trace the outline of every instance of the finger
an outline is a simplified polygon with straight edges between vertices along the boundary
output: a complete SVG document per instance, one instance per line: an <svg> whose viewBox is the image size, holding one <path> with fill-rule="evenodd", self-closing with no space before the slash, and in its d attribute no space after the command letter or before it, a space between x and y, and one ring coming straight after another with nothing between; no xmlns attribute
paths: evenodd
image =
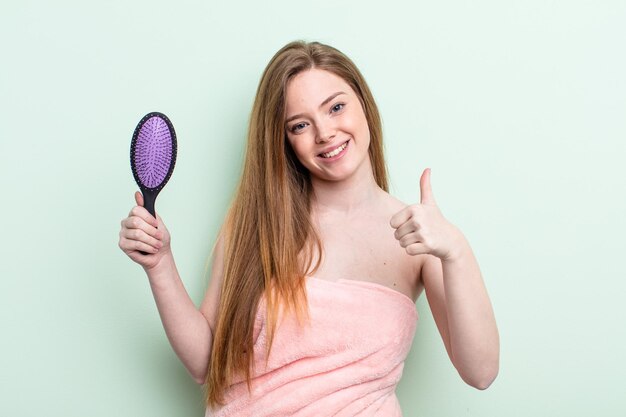
<svg viewBox="0 0 626 417"><path fill-rule="evenodd" d="M421 201L420 199L421 204L429 204L436 205L436 201L435 201L430 182L431 169L427 167L424 171L420 179L420 185Z"/></svg>
<svg viewBox="0 0 626 417"><path fill-rule="evenodd" d="M123 237L120 241L120 247L125 250L132 252L133 251L138 251L145 252L149 254L158 252L158 249L147 244L143 242L135 240L130 240Z"/></svg>
<svg viewBox="0 0 626 417"><path fill-rule="evenodd" d="M144 231L140 229L123 229L121 236L129 240L136 240L147 244L158 249L163 246L162 242L156 238L150 235Z"/></svg>
<svg viewBox="0 0 626 417"><path fill-rule="evenodd" d="M411 233L402 237L399 241L401 247L406 248L411 245L417 243L421 243L421 237L419 234L415 233Z"/></svg>
<svg viewBox="0 0 626 417"><path fill-rule="evenodd" d="M406 252L410 255L428 254L429 250L425 244L421 243L414 243L412 244L407 246L406 248Z"/></svg>
<svg viewBox="0 0 626 417"><path fill-rule="evenodd" d="M158 229L153 225L145 221L145 219L137 215L133 214L122 221L122 227L126 229L140 229L152 237L159 238ZM146 210L139 207L135 207L136 211L139 212L138 208L139 209Z"/></svg>
<svg viewBox="0 0 626 417"><path fill-rule="evenodd" d="M158 227L158 223L157 219L148 212L148 210L141 206L136 206L131 209L131 210L128 217L132 217L135 216L139 217L145 221L147 223L155 227L155 228Z"/></svg>
<svg viewBox="0 0 626 417"><path fill-rule="evenodd" d="M390 223L391 227L395 229L399 228L399 227L405 223L410 219L412 214L410 208L410 206L409 206L397 213L391 218Z"/></svg>
<svg viewBox="0 0 626 417"><path fill-rule="evenodd" d="M144 207L144 198L142 193L138 191L136 191L135 194L135 199L138 206ZM155 222L150 222L156 226L154 227L158 227L158 220L157 222L155 218ZM153 219L155 217L150 214L150 215Z"/></svg>
<svg viewBox="0 0 626 417"><path fill-rule="evenodd" d="M398 240L399 240L404 237L404 236L417 231L421 227L418 223L413 221L413 217L406 222L398 228L396 230L394 233L394 237Z"/></svg>

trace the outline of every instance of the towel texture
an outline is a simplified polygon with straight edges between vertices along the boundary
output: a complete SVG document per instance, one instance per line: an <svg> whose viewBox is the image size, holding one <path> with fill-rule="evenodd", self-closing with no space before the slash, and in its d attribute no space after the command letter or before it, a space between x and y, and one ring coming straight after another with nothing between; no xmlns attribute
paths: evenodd
<svg viewBox="0 0 626 417"><path fill-rule="evenodd" d="M401 377L405 359L410 349L416 327L418 316L414 302L404 294L377 283L344 279L332 281L309 277L306 283L311 323L301 327L292 313L279 319L267 368L265 366L266 330L264 297L260 301L255 323L254 335L255 368L252 381L252 394L250 395L243 377L237 378L226 392L226 405L216 410L207 408L205 417L276 417L295 416L302 417L403 416L394 391Z"/></svg>

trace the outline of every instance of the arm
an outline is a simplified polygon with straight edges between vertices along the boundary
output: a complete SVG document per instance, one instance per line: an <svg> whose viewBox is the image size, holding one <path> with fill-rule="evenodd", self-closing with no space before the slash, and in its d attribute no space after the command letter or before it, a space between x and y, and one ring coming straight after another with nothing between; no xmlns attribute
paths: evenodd
<svg viewBox="0 0 626 417"><path fill-rule="evenodd" d="M219 290L221 286L223 263L223 245L221 236L218 240L214 254L211 280L201 307L198 311L186 291L178 273L171 250L169 232L158 213L155 219L144 207L143 195L139 192L135 192L136 206L132 208L127 218L121 221L119 247L135 262L141 265L147 273L153 294L167 337L175 352L196 382L203 385L207 373L212 343L212 336L215 325L219 300Z"/></svg>
<svg viewBox="0 0 626 417"><path fill-rule="evenodd" d="M397 230L394 235L409 255L427 255L421 270L421 277L433 315L451 361L464 381L470 385L480 389L485 389L494 381L499 369L499 337L491 304L476 260L469 244L459 229L448 222L441 213L434 198L430 184L430 169L426 169L420 180L421 200L420 204L408 206L391 218L390 225Z"/></svg>
<svg viewBox="0 0 626 417"><path fill-rule="evenodd" d="M492 307L476 260L469 244L459 231L458 252L443 260L433 256L428 256L422 269L422 278L430 307L449 356L462 379L470 385L479 389L487 389L499 373L499 336Z"/></svg>
<svg viewBox="0 0 626 417"><path fill-rule="evenodd" d="M196 308L185 289L179 275L174 262L173 256L169 254L154 268L146 271L161 320L168 339L173 349L195 381L199 382L207 366L212 338L211 330L207 320Z"/></svg>

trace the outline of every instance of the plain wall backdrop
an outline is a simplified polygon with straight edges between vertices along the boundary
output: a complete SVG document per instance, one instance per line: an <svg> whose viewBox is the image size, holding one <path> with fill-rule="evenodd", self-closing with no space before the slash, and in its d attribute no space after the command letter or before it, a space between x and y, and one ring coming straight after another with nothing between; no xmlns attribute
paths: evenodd
<svg viewBox="0 0 626 417"><path fill-rule="evenodd" d="M392 193L407 203L419 202L419 175L431 166L433 192L445 217L465 233L478 259L494 307L501 338L501 373L486 392L466 386L451 365L423 295L416 304L421 318L398 392L405 416L623 416L626 411L624 396L625 309L626 117L626 3L622 1L406 1L402 2L324 1L58 1L24 0L0 4L0 321L0 416L203 416L202 390L187 374L166 339L145 274L117 246L120 222L133 206L136 187L129 166L129 143L137 121L149 111L163 111L173 121L180 142L176 171L155 204L172 234L173 253L187 290L198 306L209 280L204 267L239 177L249 114L259 78L267 62L280 47L294 39L319 40L339 48L355 61L370 85L382 113Z"/></svg>

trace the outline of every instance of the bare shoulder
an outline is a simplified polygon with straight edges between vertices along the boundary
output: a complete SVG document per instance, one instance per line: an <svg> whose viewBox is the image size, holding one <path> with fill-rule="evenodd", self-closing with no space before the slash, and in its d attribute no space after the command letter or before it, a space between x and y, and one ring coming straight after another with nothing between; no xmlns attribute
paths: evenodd
<svg viewBox="0 0 626 417"><path fill-rule="evenodd" d="M385 205L390 211L390 213L393 212L394 214L408 206L409 205L405 203L389 193L381 190L381 199Z"/></svg>
<svg viewBox="0 0 626 417"><path fill-rule="evenodd" d="M422 292L424 288L422 277L422 273L423 267L429 256L427 255L420 255L412 256L406 253L405 249L400 246L398 241L394 239L394 244L401 253L400 260L408 266L404 269L412 271L410 276L412 291L414 295L413 299L416 300ZM393 237L393 230L389 223L392 217L409 206L409 205L385 191L381 196L381 200L384 213L387 220L387 226L391 228L392 233L391 234Z"/></svg>

